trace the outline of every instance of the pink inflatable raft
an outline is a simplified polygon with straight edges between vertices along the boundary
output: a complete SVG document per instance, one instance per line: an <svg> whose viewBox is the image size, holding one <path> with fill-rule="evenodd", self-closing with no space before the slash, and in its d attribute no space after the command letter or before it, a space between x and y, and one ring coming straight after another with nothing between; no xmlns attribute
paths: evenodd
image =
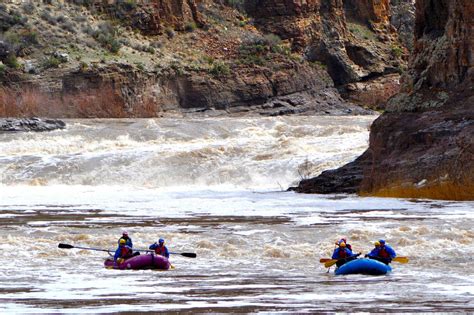
<svg viewBox="0 0 474 315"><path fill-rule="evenodd" d="M171 265L168 259L160 255L150 254L140 255L132 257L118 264L114 264L114 260L110 258L107 258L104 263L105 268L122 269L120 270L127 269L132 269L136 270L141 269L155 269L168 270Z"/></svg>

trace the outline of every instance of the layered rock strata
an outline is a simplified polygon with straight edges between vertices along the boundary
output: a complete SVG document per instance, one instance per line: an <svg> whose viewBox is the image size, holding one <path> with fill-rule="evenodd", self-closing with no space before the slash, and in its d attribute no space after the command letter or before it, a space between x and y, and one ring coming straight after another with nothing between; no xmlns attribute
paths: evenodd
<svg viewBox="0 0 474 315"><path fill-rule="evenodd" d="M406 63L405 58L407 50L400 44L396 30L391 24L390 17L392 13L389 1L356 0L336 1L323 0L303 1L288 1L266 0L262 1L248 0L246 8L248 13L256 19L256 25L266 32L277 34L291 43L293 49L303 51L308 60L326 65L329 74L345 98L359 104L373 108L382 108L387 100L399 90L399 74L404 68ZM374 85L381 86L385 93L381 94L376 98L371 97ZM404 23L409 17L402 22L400 18L394 21ZM386 76L397 77L394 79L385 79ZM399 27L405 27L405 23Z"/></svg>

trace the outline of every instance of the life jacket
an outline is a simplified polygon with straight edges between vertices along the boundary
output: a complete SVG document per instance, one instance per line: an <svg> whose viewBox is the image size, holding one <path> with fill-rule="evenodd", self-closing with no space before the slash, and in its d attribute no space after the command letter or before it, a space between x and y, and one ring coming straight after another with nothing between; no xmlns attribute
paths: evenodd
<svg viewBox="0 0 474 315"><path fill-rule="evenodd" d="M165 253L165 246L157 246L155 249L155 253L159 255L164 255Z"/></svg>
<svg viewBox="0 0 474 315"><path fill-rule="evenodd" d="M339 258L344 258L348 257L347 253L345 249L340 248L338 252Z"/></svg>
<svg viewBox="0 0 474 315"><path fill-rule="evenodd" d="M130 248L126 247L128 246L123 246L121 249L120 253L120 257L124 258L130 256L131 252Z"/></svg>
<svg viewBox="0 0 474 315"><path fill-rule="evenodd" d="M382 258L390 258L390 256L385 247L386 246L382 246L379 251L378 256Z"/></svg>

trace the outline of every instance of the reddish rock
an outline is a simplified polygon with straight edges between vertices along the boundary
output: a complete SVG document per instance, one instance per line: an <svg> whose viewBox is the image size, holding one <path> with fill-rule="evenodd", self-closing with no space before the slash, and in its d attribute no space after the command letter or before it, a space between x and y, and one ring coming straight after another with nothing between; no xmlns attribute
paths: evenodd
<svg viewBox="0 0 474 315"><path fill-rule="evenodd" d="M346 84L347 94L347 99L357 104L361 104L368 108L377 109L385 109L385 105L389 99L400 91L400 74L392 74L390 75L386 75L372 80L354 83Z"/></svg>
<svg viewBox="0 0 474 315"><path fill-rule="evenodd" d="M199 0L170 0L137 2L129 7L120 4L123 2L95 0L91 0L89 5L100 11L104 12L113 17L126 21L133 27L140 30L145 34L150 35L162 34L166 27L170 27L179 30L184 30L188 23L195 23L199 26L203 26L205 23L202 15L198 12L197 5L203 1Z"/></svg>

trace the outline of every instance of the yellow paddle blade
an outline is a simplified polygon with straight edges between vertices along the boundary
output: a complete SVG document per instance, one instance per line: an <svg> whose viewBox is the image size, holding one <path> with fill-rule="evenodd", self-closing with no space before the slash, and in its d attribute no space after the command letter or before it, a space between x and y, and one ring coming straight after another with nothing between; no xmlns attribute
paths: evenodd
<svg viewBox="0 0 474 315"><path fill-rule="evenodd" d="M332 260L331 258L322 258L318 261L321 263L325 263Z"/></svg>
<svg viewBox="0 0 474 315"><path fill-rule="evenodd" d="M327 261L324 265L327 269L328 268L334 265L338 260L336 259L332 259L334 260Z"/></svg>
<svg viewBox="0 0 474 315"><path fill-rule="evenodd" d="M402 257L398 256L396 257L391 261L393 261L398 262L404 264L409 262L409 258L407 257Z"/></svg>

